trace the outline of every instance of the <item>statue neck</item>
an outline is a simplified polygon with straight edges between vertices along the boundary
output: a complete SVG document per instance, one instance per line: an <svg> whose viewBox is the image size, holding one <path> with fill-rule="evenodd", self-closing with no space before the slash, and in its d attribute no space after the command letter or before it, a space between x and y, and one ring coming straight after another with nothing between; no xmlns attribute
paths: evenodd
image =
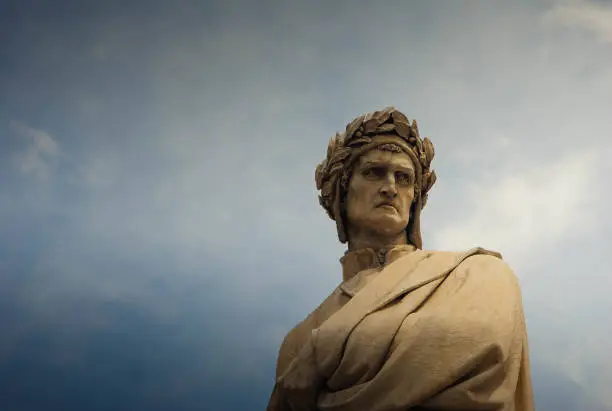
<svg viewBox="0 0 612 411"><path fill-rule="evenodd" d="M383 236L372 233L349 233L348 250L353 251L363 249L368 249L377 250L388 249L400 245L407 245L407 240L406 233L404 231L394 236Z"/></svg>

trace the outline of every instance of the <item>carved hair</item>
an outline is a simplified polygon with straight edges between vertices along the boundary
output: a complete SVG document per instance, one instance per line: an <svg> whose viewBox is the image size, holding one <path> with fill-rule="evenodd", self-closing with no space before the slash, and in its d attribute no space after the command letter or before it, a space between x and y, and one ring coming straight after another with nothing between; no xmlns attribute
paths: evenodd
<svg viewBox="0 0 612 411"><path fill-rule="evenodd" d="M428 138L421 140L416 120L411 123L406 116L394 107L388 107L382 110L364 114L356 118L347 125L345 131L337 134L330 139L326 159L316 167L315 177L317 190L320 190L319 201L331 219L336 221L340 241L344 243L348 240L344 221L346 195L352 167L360 156L373 149L399 151L407 153L414 163L416 175L415 186L415 197L411 210L411 218L406 230L409 242L418 248L422 248L422 241L420 231L420 212L427 202L427 193L436 181L436 174L430 167L434 154L434 146Z"/></svg>

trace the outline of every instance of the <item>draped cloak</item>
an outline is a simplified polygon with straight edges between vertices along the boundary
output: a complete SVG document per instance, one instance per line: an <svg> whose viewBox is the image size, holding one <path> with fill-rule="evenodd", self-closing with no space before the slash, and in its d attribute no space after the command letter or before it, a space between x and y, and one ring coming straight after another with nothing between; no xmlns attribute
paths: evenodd
<svg viewBox="0 0 612 411"><path fill-rule="evenodd" d="M368 249L349 252L341 259L344 280L320 306L288 333L279 350L276 381L266 411L334 411L481 410L530 411L534 409L529 364L527 337L519 285L515 275L499 254L479 248L460 253L419 250L407 245L394 247L379 259L377 253Z"/></svg>

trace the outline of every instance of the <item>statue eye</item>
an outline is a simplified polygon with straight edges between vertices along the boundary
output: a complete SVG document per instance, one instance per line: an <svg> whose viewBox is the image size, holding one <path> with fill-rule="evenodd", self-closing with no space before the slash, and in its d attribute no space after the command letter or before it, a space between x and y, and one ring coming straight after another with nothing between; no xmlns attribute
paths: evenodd
<svg viewBox="0 0 612 411"><path fill-rule="evenodd" d="M384 176L385 174L385 169L381 167L368 167L363 171L363 175L366 177L371 178L379 178Z"/></svg>
<svg viewBox="0 0 612 411"><path fill-rule="evenodd" d="M403 184L410 184L413 182L412 175L408 173L400 172L396 174L396 181Z"/></svg>

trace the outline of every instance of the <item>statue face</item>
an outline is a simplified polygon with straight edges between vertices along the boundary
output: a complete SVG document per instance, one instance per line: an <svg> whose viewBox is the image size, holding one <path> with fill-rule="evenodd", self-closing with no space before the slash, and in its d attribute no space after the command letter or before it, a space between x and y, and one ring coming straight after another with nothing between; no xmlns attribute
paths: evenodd
<svg viewBox="0 0 612 411"><path fill-rule="evenodd" d="M347 195L346 214L350 231L368 233L380 237L399 235L405 230L409 222L411 205L414 199L415 168L410 157L404 152L383 151L378 149L374 149L362 155L355 165L349 185Z"/></svg>

